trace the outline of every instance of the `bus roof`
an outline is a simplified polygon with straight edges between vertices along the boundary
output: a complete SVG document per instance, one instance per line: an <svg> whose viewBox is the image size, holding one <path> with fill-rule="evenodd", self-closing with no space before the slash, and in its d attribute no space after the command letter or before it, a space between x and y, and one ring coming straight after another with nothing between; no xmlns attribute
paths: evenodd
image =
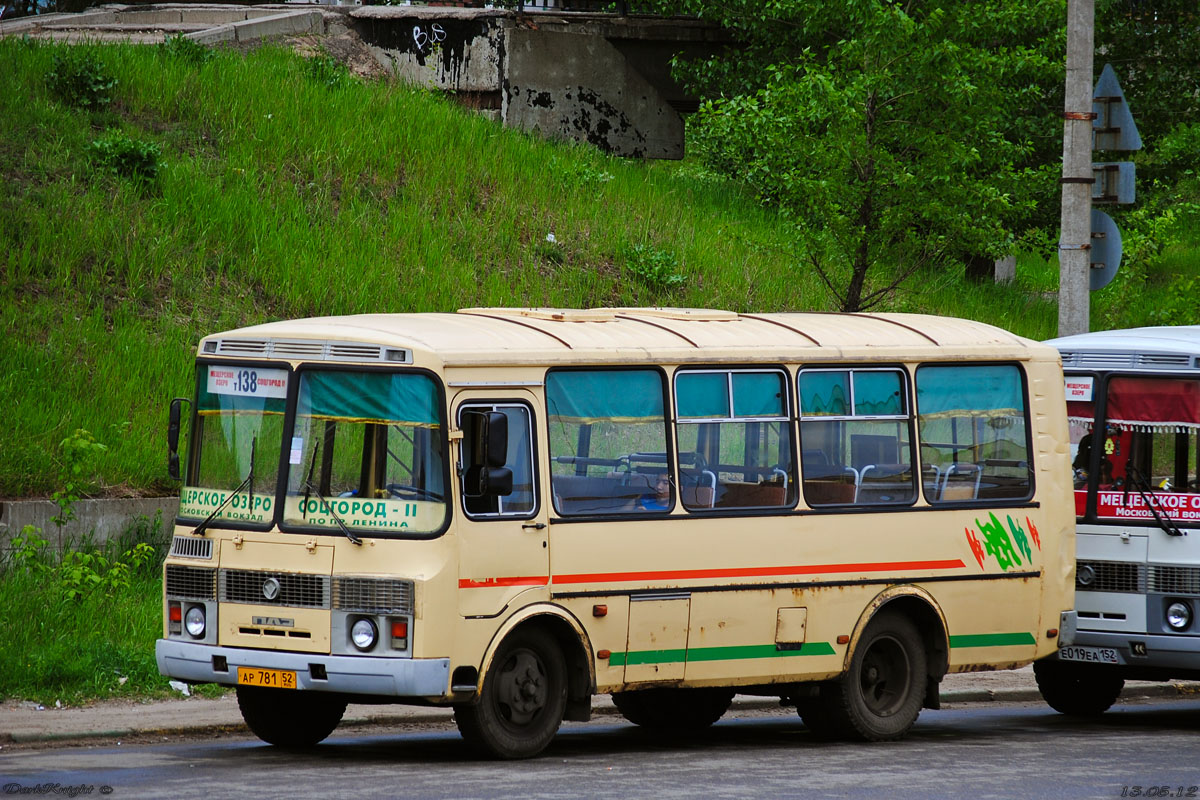
<svg viewBox="0 0 1200 800"><path fill-rule="evenodd" d="M719 310L664 308L549 309L545 308L471 308L452 313L376 314L302 319L268 323L211 335L200 342L199 355L315 360L402 362L419 352L447 366L474 365L600 363L610 361L700 361L718 357L751 362L849 358L884 361L936 353L949 358L1027 359L1044 350L1043 358L1053 350L994 326L969 320L920 314L804 313L742 314Z"/></svg>
<svg viewBox="0 0 1200 800"><path fill-rule="evenodd" d="M1160 326L1092 332L1048 340L1046 344L1056 347L1062 353L1064 368L1093 369L1163 370L1200 369L1200 326Z"/></svg>

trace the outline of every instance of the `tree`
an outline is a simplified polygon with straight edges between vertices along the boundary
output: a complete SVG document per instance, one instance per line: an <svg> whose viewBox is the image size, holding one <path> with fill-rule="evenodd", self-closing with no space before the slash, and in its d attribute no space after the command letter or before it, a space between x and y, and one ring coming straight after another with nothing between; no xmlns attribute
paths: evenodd
<svg viewBox="0 0 1200 800"><path fill-rule="evenodd" d="M1055 223L1060 146L1064 3L1060 0L935 0L931 2L875 0L767 1L684 0L672 9L693 13L735 30L745 45L708 60L677 65L690 86L709 98L689 125L690 143L711 167L749 183L763 200L796 220L805 263L819 275L843 311L870 309L919 270L957 266L971 257L1004 255L1014 247L1014 235Z"/></svg>

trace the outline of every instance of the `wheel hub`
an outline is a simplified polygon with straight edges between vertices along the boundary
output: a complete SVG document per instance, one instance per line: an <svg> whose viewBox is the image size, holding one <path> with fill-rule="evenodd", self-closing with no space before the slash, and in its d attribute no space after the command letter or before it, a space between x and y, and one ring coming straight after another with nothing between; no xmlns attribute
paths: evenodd
<svg viewBox="0 0 1200 800"><path fill-rule="evenodd" d="M510 722L524 724L530 721L547 704L547 682L544 670L540 662L532 652L522 651L514 654L499 676L498 698Z"/></svg>

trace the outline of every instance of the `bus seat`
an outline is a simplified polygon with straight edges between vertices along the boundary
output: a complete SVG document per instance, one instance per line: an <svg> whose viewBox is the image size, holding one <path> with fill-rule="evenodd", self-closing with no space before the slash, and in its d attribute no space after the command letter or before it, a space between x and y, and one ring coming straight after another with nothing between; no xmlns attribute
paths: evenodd
<svg viewBox="0 0 1200 800"><path fill-rule="evenodd" d="M854 483L848 481L833 479L804 480L804 494L809 506L843 504L849 504L854 502L856 493L856 487Z"/></svg>
<svg viewBox="0 0 1200 800"><path fill-rule="evenodd" d="M972 463L956 463L948 466L943 472L941 493L938 498L943 501L966 500L977 498L982 475L982 466Z"/></svg>
<svg viewBox="0 0 1200 800"><path fill-rule="evenodd" d="M684 505L689 508L711 508L714 506L715 492L712 487L704 486L686 486L681 488L681 498Z"/></svg>
<svg viewBox="0 0 1200 800"><path fill-rule="evenodd" d="M863 467L858 492L855 499L857 503L873 504L882 503L899 503L908 502L913 499L914 491L911 479L912 468L910 464L871 464Z"/></svg>

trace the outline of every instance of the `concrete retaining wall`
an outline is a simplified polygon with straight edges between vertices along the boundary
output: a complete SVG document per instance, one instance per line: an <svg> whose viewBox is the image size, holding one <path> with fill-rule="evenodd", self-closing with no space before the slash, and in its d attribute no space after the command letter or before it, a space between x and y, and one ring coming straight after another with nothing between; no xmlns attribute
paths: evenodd
<svg viewBox="0 0 1200 800"><path fill-rule="evenodd" d="M96 544L120 537L141 518L153 520L160 515L163 528L170 531L178 506L178 497L124 499L82 500L74 505L76 518L60 528L50 519L58 514L58 507L52 502L45 500L0 501L0 556L6 555L11 548L11 538L20 534L27 524L41 529L42 534L60 553L63 547L90 537Z"/></svg>

